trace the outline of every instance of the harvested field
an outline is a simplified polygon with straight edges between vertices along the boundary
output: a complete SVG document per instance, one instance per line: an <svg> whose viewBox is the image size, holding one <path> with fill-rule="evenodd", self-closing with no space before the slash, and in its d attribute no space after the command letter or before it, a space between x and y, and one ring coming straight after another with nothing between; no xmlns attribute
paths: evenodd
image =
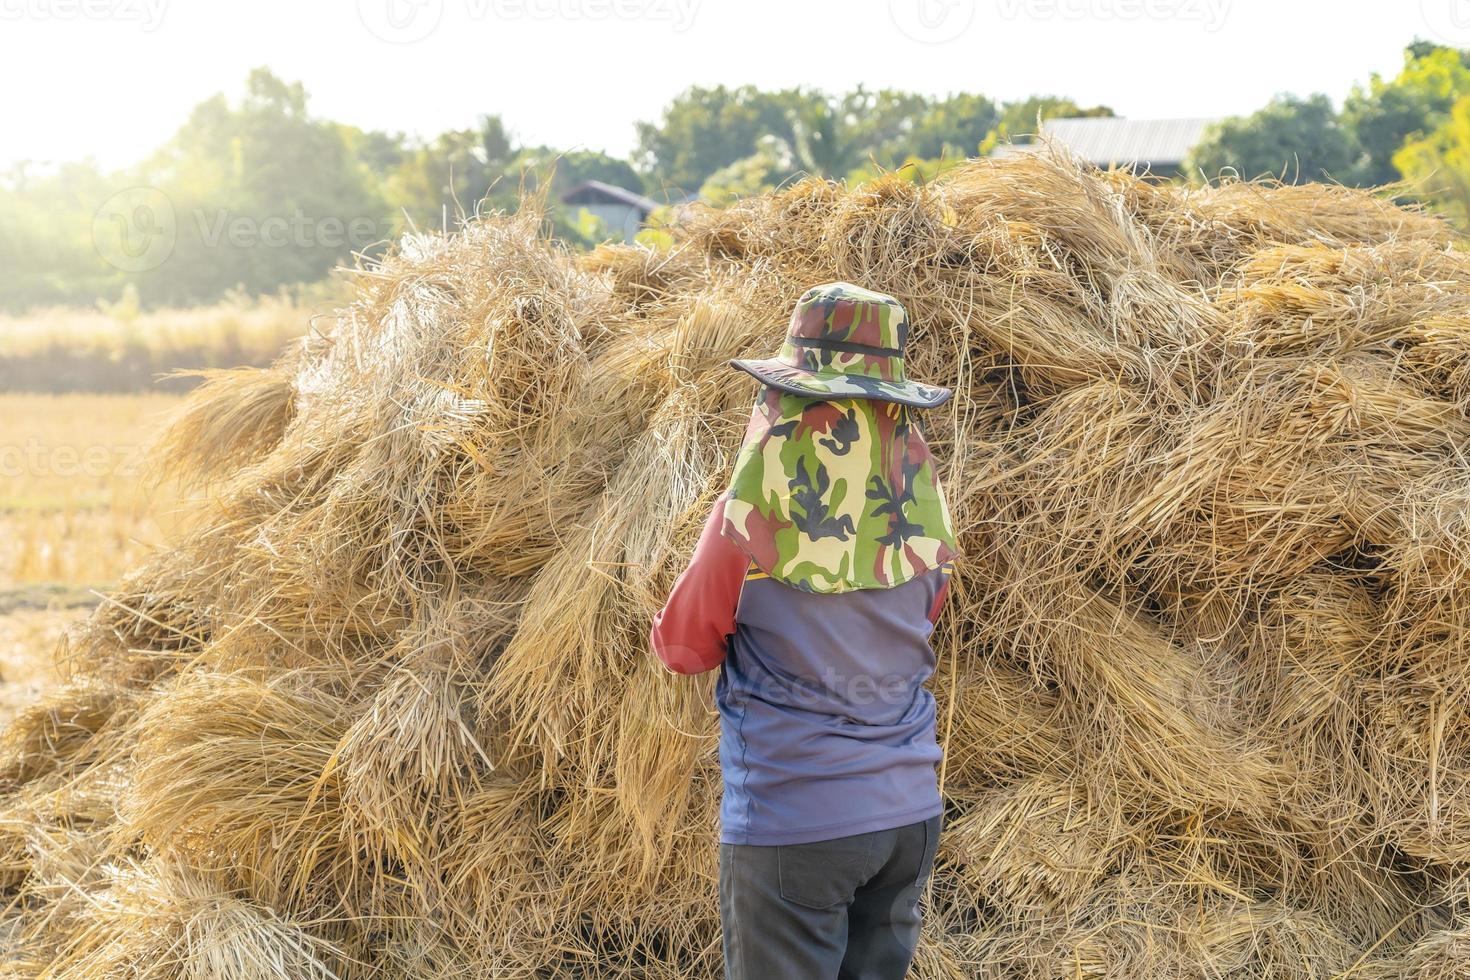
<svg viewBox="0 0 1470 980"><path fill-rule="evenodd" d="M180 398L168 395L41 395L0 393L0 616L14 605L45 607L46 602L21 601L24 588L41 584L82 588L108 586L165 543L174 530L179 511L172 491L157 492L148 486L146 446Z"/></svg>
<svg viewBox="0 0 1470 980"><path fill-rule="evenodd" d="M284 344L306 333L313 312L331 309L342 296L333 284L310 290L298 298L266 297L254 300L234 296L209 306L141 311L125 302L104 309L63 307L38 309L22 314L0 314L0 391L39 393L135 393L184 392L194 385L194 377L174 373L240 365L268 366Z"/></svg>
<svg viewBox="0 0 1470 980"><path fill-rule="evenodd" d="M926 978L1452 978L1470 974L1470 263L1441 222L1350 189L1233 184L1200 192L1082 171L1060 159L969 163L927 187L889 178L855 190L815 181L687 219L668 254L614 245L577 259L539 239L536 215L487 218L448 238L424 239L360 277L360 297L325 337L310 337L270 369L222 373L195 392L166 442L168 473L207 490L183 544L137 568L68 644L69 681L20 715L0 740L0 884L8 890L4 971L21 977L687 977L719 974L715 830L719 784L709 683L665 674L646 647L647 624L686 558L743 429L755 390L725 360L772 351L798 294L835 278L896 294L913 316L911 375L958 391L927 423L965 551L936 644L947 819L915 975Z"/></svg>
<svg viewBox="0 0 1470 980"><path fill-rule="evenodd" d="M68 621L76 617L78 609L54 608L6 610L4 604L4 597L0 595L0 723L8 723L13 716L57 683L58 666L51 657L51 652L61 637Z"/></svg>

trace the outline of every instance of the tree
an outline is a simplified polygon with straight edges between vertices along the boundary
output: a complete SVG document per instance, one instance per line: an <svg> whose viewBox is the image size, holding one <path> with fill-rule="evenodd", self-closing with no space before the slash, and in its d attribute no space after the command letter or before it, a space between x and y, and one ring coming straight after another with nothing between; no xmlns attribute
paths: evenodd
<svg viewBox="0 0 1470 980"><path fill-rule="evenodd" d="M841 175L859 163L865 146L854 129L853 120L846 107L823 98L789 110L788 116L791 135L791 150L800 169L813 176L828 177Z"/></svg>
<svg viewBox="0 0 1470 980"><path fill-rule="evenodd" d="M507 168L507 177L523 175L528 189L538 188L547 178L552 180L551 190L554 196L591 179L636 191L641 185L640 177L627 161L596 151L585 150L559 151L551 147L541 146L520 150Z"/></svg>
<svg viewBox="0 0 1470 980"><path fill-rule="evenodd" d="M499 116L483 115L476 128L449 131L428 142L405 148L397 165L384 175L384 192L401 217L395 221L395 230L402 231L407 221L422 229L451 228L461 215L473 214L481 202L494 192L503 191L507 175L512 172L516 150L511 137ZM497 203L514 206L515 182L511 180L508 199Z"/></svg>
<svg viewBox="0 0 1470 980"><path fill-rule="evenodd" d="M21 162L0 177L0 265L6 272L0 279L0 308L18 310L37 306L76 302L90 303L95 297L118 295L126 279L122 271L104 262L92 240L93 217L99 206L119 189L118 181L110 180L89 160L45 171Z"/></svg>
<svg viewBox="0 0 1470 980"><path fill-rule="evenodd" d="M660 183L684 190L696 189L717 170L754 153L761 137L772 134L791 140L790 112L812 98L794 90L766 94L752 86L703 88L694 86L677 97L665 110L659 122L637 122L637 147L634 162L650 186Z"/></svg>
<svg viewBox="0 0 1470 980"><path fill-rule="evenodd" d="M829 101L840 113L846 138L853 147L846 170L873 161L890 168L910 154L915 132L932 111L932 100L922 95L890 89L870 91L861 86L838 99Z"/></svg>
<svg viewBox="0 0 1470 980"><path fill-rule="evenodd" d="M912 132L896 154L903 158L931 159L941 157L965 158L977 154L980 143L1001 121L1000 109L994 101L982 95L959 94L931 104L926 112L915 120Z"/></svg>
<svg viewBox="0 0 1470 980"><path fill-rule="evenodd" d="M569 209L561 204L559 198L562 193L591 179L634 190L642 186L639 177L628 162L597 151L582 150L562 152L546 146L521 149L507 167L503 179L492 193L491 204L506 210L515 210L522 192L533 193L544 190L552 232L558 237L577 245L591 246L607 239L609 230L577 209Z"/></svg>
<svg viewBox="0 0 1470 980"><path fill-rule="evenodd" d="M699 198L714 206L723 208L739 198L772 190L796 170L796 166L790 148L783 139L773 136L768 136L762 139L756 153L723 167L710 176L700 188Z"/></svg>
<svg viewBox="0 0 1470 980"><path fill-rule="evenodd" d="M481 117L478 133L483 160L487 168L493 171L503 170L516 153L511 135L499 115L486 115Z"/></svg>
<svg viewBox="0 0 1470 980"><path fill-rule="evenodd" d="M934 180L947 171L959 166L966 158L957 155L924 159L915 156L896 161L891 166L870 164L849 172L846 178L849 184L856 185L866 183L886 173L894 173L916 184L924 184Z"/></svg>
<svg viewBox="0 0 1470 980"><path fill-rule="evenodd" d="M443 226L452 227L460 214L471 214L488 193L501 171L488 167L479 133L469 128L442 133L431 141L408 148L401 163L387 176L383 191L396 210L395 227L399 231L406 221L422 230L436 230Z"/></svg>
<svg viewBox="0 0 1470 980"><path fill-rule="evenodd" d="M211 299L238 285L253 293L275 290L283 284L318 281L355 252L373 245L390 234L387 208L372 174L356 155L345 127L309 115L305 91L299 83L286 83L263 68L250 74L244 99L234 107L219 95L200 104L166 147L143 167L139 178L168 196L178 236L172 253L162 265L136 274L135 280L145 301L179 303Z"/></svg>
<svg viewBox="0 0 1470 980"><path fill-rule="evenodd" d="M1407 142L1392 158L1393 164L1402 175L1420 188L1429 201L1449 216L1463 230L1470 230L1470 95L1465 95L1456 102L1444 122L1434 131L1421 138Z"/></svg>
<svg viewBox="0 0 1470 980"><path fill-rule="evenodd" d="M1005 103L1001 111L999 120L981 142L981 154L988 154L998 144L1007 140L1020 143L1030 142L1037 135L1039 122L1054 118L1095 117L1112 117L1116 115L1111 108L1102 105L1084 108L1070 98L1054 96L1033 96L1026 99Z"/></svg>
<svg viewBox="0 0 1470 980"><path fill-rule="evenodd" d="M1269 174L1290 182L1330 179L1347 170L1354 156L1350 140L1326 95L1317 94L1305 99L1282 95L1273 99L1268 105L1250 116L1229 118L1213 125L1190 154L1184 172L1211 180L1226 170L1234 170L1246 179Z"/></svg>
<svg viewBox="0 0 1470 980"><path fill-rule="evenodd" d="M1407 141L1421 139L1444 123L1459 95L1470 92L1470 52L1418 41L1405 50L1403 70L1390 81L1373 74L1367 86L1355 86L1343 105L1342 121L1357 146L1352 176L1358 182L1377 185L1398 180L1401 174L1393 159Z"/></svg>

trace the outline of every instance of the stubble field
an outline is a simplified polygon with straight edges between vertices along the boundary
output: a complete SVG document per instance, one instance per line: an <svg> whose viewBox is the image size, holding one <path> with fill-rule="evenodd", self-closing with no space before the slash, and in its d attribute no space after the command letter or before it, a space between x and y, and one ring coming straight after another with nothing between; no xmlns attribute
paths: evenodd
<svg viewBox="0 0 1470 980"><path fill-rule="evenodd" d="M66 623L80 616L99 600L95 594L117 580L120 574L166 540L172 523L175 499L167 490L149 491L145 482L144 455L149 438L180 397L172 395L52 395L0 394L0 723L57 677L64 665L55 664L53 654Z"/></svg>

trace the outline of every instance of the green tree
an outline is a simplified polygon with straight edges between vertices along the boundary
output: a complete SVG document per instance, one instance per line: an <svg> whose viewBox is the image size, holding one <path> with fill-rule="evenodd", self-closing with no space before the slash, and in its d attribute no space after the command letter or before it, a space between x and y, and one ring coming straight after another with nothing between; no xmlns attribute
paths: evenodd
<svg viewBox="0 0 1470 980"><path fill-rule="evenodd" d="M478 203L487 195L498 173L492 173L487 164L478 133L470 128L442 133L428 142L409 147L383 183L383 192L395 211L395 228L401 230L407 224L425 231L453 227L461 214L473 213Z"/></svg>
<svg viewBox="0 0 1470 980"><path fill-rule="evenodd" d="M886 167L894 166L913 152L912 146L917 126L930 116L932 101L924 96L892 89L870 91L860 86L855 90L829 102L839 112L846 137L852 148L842 170L828 173L844 172L872 160Z"/></svg>
<svg viewBox="0 0 1470 980"><path fill-rule="evenodd" d="M1463 230L1470 232L1470 95L1464 95L1456 102L1444 122L1432 132L1418 139L1411 139L1394 155L1392 161L1398 171L1420 189L1428 201L1445 213Z"/></svg>
<svg viewBox="0 0 1470 980"><path fill-rule="evenodd" d="M364 131L348 126L341 126L342 135L354 156L380 180L384 179L407 159L409 142L402 133L389 133L378 131Z"/></svg>
<svg viewBox="0 0 1470 980"><path fill-rule="evenodd" d="M552 181L551 191L554 196L591 179L636 191L641 187L641 179L629 162L600 152L587 150L559 151L551 147L542 146L521 149L507 167L507 175L525 175L527 189L537 189L547 178Z"/></svg>
<svg viewBox="0 0 1470 980"><path fill-rule="evenodd" d="M774 189L797 169L789 145L778 137L768 136L763 138L756 152L722 168L710 176L700 188L699 197L713 206L724 207L741 197L757 194Z"/></svg>
<svg viewBox="0 0 1470 980"><path fill-rule="evenodd" d="M634 163L651 187L661 184L684 190L696 189L717 170L754 153L761 137L773 134L790 141L792 136L789 120L792 112L812 98L795 90L767 94L752 86L703 88L695 86L685 91L666 107L660 121L636 123L637 142Z"/></svg>
<svg viewBox="0 0 1470 980"><path fill-rule="evenodd" d="M491 196L491 205L508 211L517 208L522 191L529 193L545 192L551 231L557 236L576 245L594 245L607 239L611 231L582 213L582 209L568 208L560 203L560 195L585 181L594 180L636 191L642 185L639 177L628 162L597 151L582 150L562 152L546 146L521 149L507 167L504 177Z"/></svg>
<svg viewBox="0 0 1470 980"><path fill-rule="evenodd" d="M959 94L931 104L923 114L916 119L912 131L896 154L905 159L962 158L976 155L981 142L1001 121L1000 109L994 101L982 95Z"/></svg>
<svg viewBox="0 0 1470 980"><path fill-rule="evenodd" d="M912 156L891 165L876 165L872 163L849 172L846 178L849 183L855 185L865 183L878 177L886 172L893 172L917 184L923 184L934 180L947 171L959 166L966 158L958 156L937 157L928 159Z"/></svg>
<svg viewBox="0 0 1470 980"><path fill-rule="evenodd" d="M1031 132L1038 119L1061 115L1112 115L1106 107L1083 108L1070 99L1038 97L1006 105L1004 112L992 99L972 94L956 94L940 100L894 89L869 90L863 87L836 96L819 90L791 89L768 92L748 86L737 88L691 88L672 101L657 122L639 122L636 164L648 186L702 187L718 173L710 189L749 184L749 180L732 178L738 171L749 177L753 168L764 174L759 183L778 182L787 175L767 171L775 156L757 149L763 139L775 139L784 144L796 170L832 178L874 166L891 169L913 159L962 158L974 155L987 135Z"/></svg>
<svg viewBox="0 0 1470 980"><path fill-rule="evenodd" d="M1229 118L1212 126L1190 154L1183 169L1192 176L1213 179L1223 171L1232 169L1247 179L1269 174L1290 182L1331 179L1347 170L1353 158L1352 144L1326 95L1317 94L1305 99L1280 95L1251 116Z"/></svg>
<svg viewBox="0 0 1470 980"><path fill-rule="evenodd" d="M1095 117L1112 117L1116 115L1111 108L1101 105L1084 108L1070 98L1042 95L1006 103L1001 108L998 121L982 140L980 148L982 155L987 154L999 143L1007 141L1026 143L1035 139L1039 122L1054 118Z"/></svg>
<svg viewBox="0 0 1470 980"><path fill-rule="evenodd" d="M263 68L251 72L244 99L233 107L220 95L200 104L168 145L141 169L147 182L163 191L172 203L178 236L173 253L161 266L136 275L137 287L146 302L184 303L210 299L237 285L252 293L274 290L283 284L317 281L356 251L373 245L390 233L387 208L372 174L358 158L344 127L310 116L303 86L281 80Z"/></svg>
<svg viewBox="0 0 1470 980"><path fill-rule="evenodd" d="M800 168L807 173L823 177L840 175L858 164L866 147L853 125L853 121L843 107L824 98L789 110L789 122L793 155Z"/></svg>
<svg viewBox="0 0 1470 980"><path fill-rule="evenodd" d="M45 170L20 162L0 176L0 265L6 272L0 279L0 309L20 310L37 306L90 301L95 297L118 295L126 279L122 271L104 262L92 239L93 217L98 208L119 189L119 182L108 178L90 160Z"/></svg>
<svg viewBox="0 0 1470 980"><path fill-rule="evenodd" d="M401 232L408 224L421 229L451 228L464 215L473 214L480 203L494 192L509 195L501 204L514 204L516 186L513 180L506 189L506 176L512 173L517 148L499 115L482 116L476 128L448 131L427 142L404 147L394 167L384 174L383 192L399 216L393 227Z"/></svg>
<svg viewBox="0 0 1470 980"><path fill-rule="evenodd" d="M1342 121L1357 146L1352 177L1363 184L1385 184L1402 176L1393 159L1407 141L1421 139L1444 123L1458 97L1470 91L1470 52L1418 41L1404 51L1404 68L1391 80L1373 74L1366 86L1355 86L1343 105Z"/></svg>

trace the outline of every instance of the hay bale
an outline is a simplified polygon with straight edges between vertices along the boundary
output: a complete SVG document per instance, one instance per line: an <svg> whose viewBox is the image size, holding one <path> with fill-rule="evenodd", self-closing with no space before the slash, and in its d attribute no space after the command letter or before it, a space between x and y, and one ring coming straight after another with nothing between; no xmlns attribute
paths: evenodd
<svg viewBox="0 0 1470 980"><path fill-rule="evenodd" d="M0 876L4 969L17 976L714 976L719 968L714 849L719 784L708 685L665 675L645 648L646 629L723 481L753 393L723 362L773 348L790 305L809 284L842 278L896 294L914 314L913 371L958 393L927 421L965 551L936 641L949 830L939 853L918 977L1447 977L1464 975L1470 929L1470 715L1470 278L1465 256L1441 222L1354 189L1238 183L1189 191L1042 156L967 164L925 187L887 178L856 189L817 180L686 217L667 251L611 244L579 258L542 239L535 208L413 241L361 277L359 300L265 371L216 375L191 401L164 444L163 475L207 484L180 547L137 569L71 640L72 687L20 717L0 742Z"/></svg>

